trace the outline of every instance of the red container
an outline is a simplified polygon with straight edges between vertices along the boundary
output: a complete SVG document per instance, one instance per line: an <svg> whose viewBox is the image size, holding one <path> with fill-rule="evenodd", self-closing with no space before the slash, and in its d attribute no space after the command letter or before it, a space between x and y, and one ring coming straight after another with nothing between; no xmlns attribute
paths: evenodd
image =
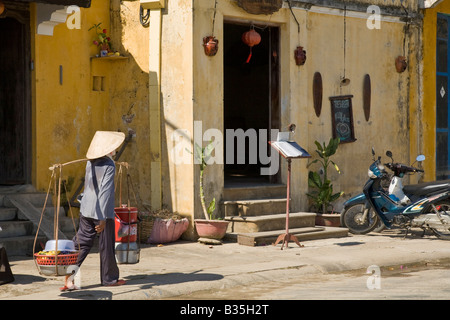
<svg viewBox="0 0 450 320"><path fill-rule="evenodd" d="M115 241L124 243L125 242L136 242L137 236L137 225L138 209L135 207L127 207L126 205L122 205L122 207L117 207L114 209L115 213L115 231L116 237Z"/></svg>

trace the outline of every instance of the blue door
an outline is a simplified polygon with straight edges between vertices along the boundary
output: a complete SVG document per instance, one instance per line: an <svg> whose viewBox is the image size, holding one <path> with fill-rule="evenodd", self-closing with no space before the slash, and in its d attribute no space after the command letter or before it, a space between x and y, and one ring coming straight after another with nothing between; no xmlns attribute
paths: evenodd
<svg viewBox="0 0 450 320"><path fill-rule="evenodd" d="M441 180L450 178L450 167L449 144L450 140L449 119L450 112L449 111L450 102L449 97L449 84L450 64L448 63L449 47L448 49L449 37L448 26L449 24L450 16L442 14L438 14L437 19L437 31L436 54L436 179Z"/></svg>

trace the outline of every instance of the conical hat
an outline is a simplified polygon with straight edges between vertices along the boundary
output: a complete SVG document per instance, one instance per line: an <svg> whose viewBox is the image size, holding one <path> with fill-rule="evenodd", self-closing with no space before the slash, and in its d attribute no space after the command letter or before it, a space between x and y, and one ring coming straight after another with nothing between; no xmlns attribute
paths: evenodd
<svg viewBox="0 0 450 320"><path fill-rule="evenodd" d="M94 136L92 140L86 155L86 158L90 159L94 159L102 157L112 152L120 146L123 142L125 138L125 134L123 132L107 131L97 131Z"/></svg>

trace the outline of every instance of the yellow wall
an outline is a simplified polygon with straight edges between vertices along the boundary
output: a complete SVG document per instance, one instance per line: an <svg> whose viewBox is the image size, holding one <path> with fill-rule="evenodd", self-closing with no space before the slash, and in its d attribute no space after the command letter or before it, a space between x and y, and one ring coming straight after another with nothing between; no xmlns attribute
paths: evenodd
<svg viewBox="0 0 450 320"><path fill-rule="evenodd" d="M119 130L127 134L131 129L135 134L119 160L130 162L130 172L138 197L149 206L150 183L148 147L149 143L148 84L148 31L139 24L139 3L113 1L105 0L95 0L89 9L81 8L81 29L68 29L65 23L57 25L54 29L53 36L40 35L36 34L36 3L31 8L33 44L32 56L35 67L33 74L33 183L40 190L47 190L50 173L48 167L55 163L62 163L84 158L92 137L97 130ZM124 59L106 60L92 58L98 53L98 48L91 43L95 37L95 30L87 30L94 24L100 22L112 39L112 49L121 53ZM63 174L65 179L71 183L69 193L75 189L84 175L84 162L64 167ZM94 91L94 76L103 78L103 88L99 91ZM60 85L60 65L63 71L63 81Z"/></svg>

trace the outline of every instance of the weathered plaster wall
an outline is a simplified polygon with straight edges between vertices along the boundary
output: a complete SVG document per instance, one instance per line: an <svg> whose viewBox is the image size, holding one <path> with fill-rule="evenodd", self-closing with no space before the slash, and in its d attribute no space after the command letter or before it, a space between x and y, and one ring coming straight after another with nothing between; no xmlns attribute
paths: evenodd
<svg viewBox="0 0 450 320"><path fill-rule="evenodd" d="M166 205L193 217L203 217L198 196L198 166L176 165L169 159L175 144L170 138L175 129L186 129L187 145L193 146L193 121L201 121L203 132L213 127L223 132L223 55L221 44L223 40L223 21L232 21L275 25L280 27L280 78L281 130L292 122L298 124L294 138L313 155L315 147L314 140L328 142L332 134L329 96L352 94L354 128L357 142L341 145L334 159L341 169L342 174L333 173L331 177L336 191L343 190L346 194L342 201L360 192L367 177L367 168L372 159L371 152L373 146L380 156L391 149L398 160L408 162L410 158L410 108L417 103L416 89L409 86L417 75L411 71L415 64L415 56L409 56L411 68L403 73L396 73L394 61L396 57L404 54L403 44L405 24L395 17L381 20L381 29L369 29L366 24L368 16L361 13L350 12L346 19L346 76L352 80L349 86L341 87L339 81L344 71L344 10L316 8L292 8L300 27L300 34L295 20L288 8L284 8L270 16L248 14L233 1L218 1L215 17L214 34L219 41L219 50L216 56L208 57L203 54L202 38L211 34L214 15L214 1L196 0L191 21L189 5L181 1L171 3L164 16L162 73L163 107L166 128L165 133L167 164L164 173ZM292 197L292 211L308 210L307 191L307 160L293 160ZM223 196L223 164L214 164L207 167L205 174L206 196L208 202L214 196L218 202ZM312 80L315 72L321 72L323 80L323 102L321 117L316 117L313 107ZM367 73L371 76L372 87L371 114L369 121L365 120L362 105L363 78ZM294 49L301 44L307 52L307 60L304 66L296 66L293 55ZM415 49L410 48L410 35L406 35L406 55ZM286 167L282 160L282 180L286 181Z"/></svg>
<svg viewBox="0 0 450 320"><path fill-rule="evenodd" d="M310 12L306 13L296 9L299 15L304 14L302 29L305 35L301 37L301 42L306 48L308 59L302 70L303 77L298 77L296 88L306 88L302 96L292 93L294 101L291 105L291 111L295 114L294 118L298 121L307 117L307 130L304 136L299 137L300 141L304 141L305 146L312 154L316 148L313 141L328 142L332 134L331 127L331 107L329 97L343 95L353 95L352 101L354 129L356 142L341 144L334 159L341 170L340 176L331 168L334 191L344 191L345 195L338 203L360 192L367 177L367 169L372 159L371 148L374 147L378 155L384 156L386 150L391 150L398 161L409 162L409 82L415 75L409 70L398 74L395 69L394 60L399 55L403 55L404 23L381 21L380 29L368 29L364 16L356 17L346 17L345 46L345 76L351 80L349 86L340 86L340 79L344 74L344 20L343 11L338 12L334 10L327 14ZM317 118L313 109L312 86L314 72L320 72L323 80L323 92L322 113ZM363 79L366 74L370 74L372 91L371 100L371 110L369 122L365 120L363 109ZM298 202L296 204L304 210L305 206ZM297 109L297 105L305 108ZM319 169L315 166L310 168Z"/></svg>
<svg viewBox="0 0 450 320"><path fill-rule="evenodd" d="M92 137L97 130L119 130L126 133L133 132L134 136L119 160L130 162L130 173L139 199L148 204L150 185L149 173L148 86L148 34L139 22L139 3L111 1L101 0L92 2L91 9L81 9L81 29L68 29L65 23L55 26L53 36L37 35L35 30L36 24L34 20L37 5L32 6L33 57L35 68L33 74L34 81L33 86L33 182L39 190L47 190L50 173L48 167L55 163L64 163L72 160L84 158ZM92 44L96 32L88 29L94 24L99 22L107 30L112 40L112 49L121 53L127 59L105 60L91 58L98 53L98 48ZM84 162L64 167L63 174L69 183L69 193L75 189L84 173ZM94 77L102 77L103 84L98 92L94 88ZM60 83L60 66L62 66L64 80Z"/></svg>
<svg viewBox="0 0 450 320"><path fill-rule="evenodd" d="M162 205L182 215L192 217L194 210L194 169L192 163L192 155L185 150L192 145L193 125L194 118L193 109L193 51L194 41L192 37L193 20L192 9L192 1L180 0L171 1L163 11L162 22L161 49L161 119L163 128L161 137L162 141L161 167L162 173ZM173 133L177 130L182 130L185 143L180 150L175 150L175 146L180 143L179 136ZM190 228L189 233L194 229Z"/></svg>

